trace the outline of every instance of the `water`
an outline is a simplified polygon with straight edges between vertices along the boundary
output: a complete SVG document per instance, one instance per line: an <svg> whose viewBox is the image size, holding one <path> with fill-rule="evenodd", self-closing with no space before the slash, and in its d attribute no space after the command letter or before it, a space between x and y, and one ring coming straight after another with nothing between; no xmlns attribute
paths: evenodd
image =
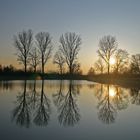
<svg viewBox="0 0 140 140"><path fill-rule="evenodd" d="M53 81L48 80L44 81L6 81L0 82L0 139L3 140L25 140L23 139L30 140L30 139L37 140L47 140L45 139L54 140L87 140L99 139L112 140L125 139L129 140L133 139L135 140L139 140L140 126L140 90L137 88L123 88L118 86L98 84L96 83L85 81Z"/></svg>

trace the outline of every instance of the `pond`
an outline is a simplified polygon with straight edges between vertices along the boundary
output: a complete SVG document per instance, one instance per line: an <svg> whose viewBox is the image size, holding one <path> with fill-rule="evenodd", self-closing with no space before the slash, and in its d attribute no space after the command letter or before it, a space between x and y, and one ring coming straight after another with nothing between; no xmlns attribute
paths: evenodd
<svg viewBox="0 0 140 140"><path fill-rule="evenodd" d="M86 81L49 80L41 81L42 80L32 81L29 80L25 81L1 81L0 84L0 139L3 140L32 140L30 139L37 140L47 140L45 139L53 140L85 140L102 139L107 140L130 139L139 140L140 128L140 92L139 88L125 88L118 86L100 84L92 82Z"/></svg>

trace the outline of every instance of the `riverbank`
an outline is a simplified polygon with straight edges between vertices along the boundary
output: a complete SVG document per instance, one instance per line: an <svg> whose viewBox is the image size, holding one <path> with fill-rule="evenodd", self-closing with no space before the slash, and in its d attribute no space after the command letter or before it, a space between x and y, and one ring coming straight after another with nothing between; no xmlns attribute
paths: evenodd
<svg viewBox="0 0 140 140"><path fill-rule="evenodd" d="M72 75L66 74L62 75L56 74L44 74L43 79L46 80L84 80L91 81L103 84L108 84L117 85L128 88L131 87L135 87L140 88L140 75L106 75L108 74L100 75L89 75L91 76L83 75ZM21 74L8 74L0 75L0 79L1 81L8 80L37 80L41 80L42 78L41 74L37 73L38 74L28 73L23 73Z"/></svg>
<svg viewBox="0 0 140 140"><path fill-rule="evenodd" d="M135 87L140 88L140 75L97 75L95 76L86 78L90 81L91 81L104 84L110 84L117 85L128 88L131 87Z"/></svg>
<svg viewBox="0 0 140 140"><path fill-rule="evenodd" d="M75 75L63 74L64 75L57 74L53 73L55 74L44 74L44 76L41 75L43 74L37 73L38 74L30 73L23 73L21 74L8 74L0 75L0 79L1 81L4 80L42 80L40 79L49 80L87 80L87 76L74 74Z"/></svg>

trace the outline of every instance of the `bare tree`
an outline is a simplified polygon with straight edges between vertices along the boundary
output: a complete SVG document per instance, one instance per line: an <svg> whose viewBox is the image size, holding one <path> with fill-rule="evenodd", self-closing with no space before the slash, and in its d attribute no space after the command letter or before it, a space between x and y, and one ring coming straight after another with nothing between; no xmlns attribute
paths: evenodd
<svg viewBox="0 0 140 140"><path fill-rule="evenodd" d="M87 75L91 76L95 75L95 71L93 67L89 67L91 68L89 69Z"/></svg>
<svg viewBox="0 0 140 140"><path fill-rule="evenodd" d="M112 55L113 55L117 48L117 42L115 37L108 35L109 36L104 36L99 42L99 48L97 52L99 56L100 57L104 60L107 65L108 73L109 75L110 71L110 59Z"/></svg>
<svg viewBox="0 0 140 140"><path fill-rule="evenodd" d="M71 33L66 33L60 37L60 41L61 45L60 46L60 51L61 51L63 55L67 65L68 65L70 75L71 73L72 75L73 65L77 59L77 56L80 49L81 42L81 38L80 36L70 32Z"/></svg>
<svg viewBox="0 0 140 140"><path fill-rule="evenodd" d="M40 32L35 36L36 38L36 40L37 46L39 50L39 52L41 56L42 71L42 74L44 74L44 68L46 63L51 56L52 52L51 38L49 33L47 32Z"/></svg>
<svg viewBox="0 0 140 140"><path fill-rule="evenodd" d="M76 62L75 62L72 67L72 73L75 74L82 74L82 71L80 67L81 67L80 63Z"/></svg>
<svg viewBox="0 0 140 140"><path fill-rule="evenodd" d="M130 64L131 70L131 72L136 74L140 74L140 54L135 54L137 55L132 55L131 62L131 66Z"/></svg>
<svg viewBox="0 0 140 140"><path fill-rule="evenodd" d="M102 74L103 74L104 68L105 67L102 60L100 58L95 62L94 66L96 71L98 71Z"/></svg>
<svg viewBox="0 0 140 140"><path fill-rule="evenodd" d="M40 62L39 55L39 54L36 48L34 47L30 53L30 64L32 68L33 66L34 72L36 72L36 69Z"/></svg>
<svg viewBox="0 0 140 140"><path fill-rule="evenodd" d="M61 51L59 49L54 56L54 58L53 63L57 65L58 65L59 70L61 75L63 74L64 70L65 59L64 58L62 55Z"/></svg>
<svg viewBox="0 0 140 140"><path fill-rule="evenodd" d="M32 46L33 36L32 30L24 31L23 29L23 31L18 33L18 34L14 36L14 45L17 51L16 56L17 54L18 58L17 60L23 64L24 66L24 70L26 73L27 69L27 66L29 58L29 54Z"/></svg>
<svg viewBox="0 0 140 140"><path fill-rule="evenodd" d="M129 55L127 51L126 50L118 49L115 54L115 61L116 61L114 66L115 70L116 74L117 73L123 69L128 63L128 55Z"/></svg>

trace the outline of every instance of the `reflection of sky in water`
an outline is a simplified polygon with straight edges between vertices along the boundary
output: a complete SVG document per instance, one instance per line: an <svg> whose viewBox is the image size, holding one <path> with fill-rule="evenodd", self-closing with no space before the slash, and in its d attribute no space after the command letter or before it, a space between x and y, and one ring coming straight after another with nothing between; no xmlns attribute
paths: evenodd
<svg viewBox="0 0 140 140"><path fill-rule="evenodd" d="M139 89L135 88L127 89L116 86L108 85L95 84L91 82L83 81L78 82L78 81L71 82L69 81L44 81L44 86L42 86L42 81L27 81L26 83L23 81L17 81L11 82L0 82L0 136L4 139L44 139L90 139L131 139L139 139L140 122L139 121L140 116L139 107L140 100Z"/></svg>

